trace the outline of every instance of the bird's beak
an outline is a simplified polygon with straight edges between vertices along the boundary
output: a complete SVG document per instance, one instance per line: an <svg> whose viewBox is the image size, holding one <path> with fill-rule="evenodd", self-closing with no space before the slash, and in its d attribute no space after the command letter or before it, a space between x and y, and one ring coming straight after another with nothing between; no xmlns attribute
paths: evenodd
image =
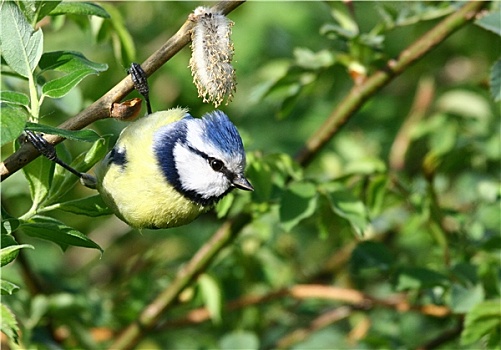
<svg viewBox="0 0 501 350"><path fill-rule="evenodd" d="M232 181L232 185L240 189L249 191L253 191L254 189L252 185L250 183L243 175L244 174L239 174L235 176Z"/></svg>

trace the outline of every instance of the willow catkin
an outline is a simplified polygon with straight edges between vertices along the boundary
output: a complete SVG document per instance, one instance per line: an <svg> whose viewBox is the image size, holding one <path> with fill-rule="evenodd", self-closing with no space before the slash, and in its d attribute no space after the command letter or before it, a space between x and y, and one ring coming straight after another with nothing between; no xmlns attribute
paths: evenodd
<svg viewBox="0 0 501 350"><path fill-rule="evenodd" d="M218 12L212 12L210 8L206 7L199 7L190 15L190 19L196 23L192 32L192 56L190 60L190 67L192 72L193 80L198 90L198 95L203 98L203 101L213 103L217 108L227 96L227 103L231 100L236 89L235 71L231 64L234 50L230 37L231 33L232 22L222 14Z"/></svg>

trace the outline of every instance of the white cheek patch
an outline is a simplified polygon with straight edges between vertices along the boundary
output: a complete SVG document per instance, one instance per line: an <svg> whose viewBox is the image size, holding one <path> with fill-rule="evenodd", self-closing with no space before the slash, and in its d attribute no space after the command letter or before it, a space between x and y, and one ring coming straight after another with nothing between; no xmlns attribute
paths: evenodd
<svg viewBox="0 0 501 350"><path fill-rule="evenodd" d="M237 153L232 153L230 157L212 144L213 143L207 142L207 137L204 137L204 130L201 123L197 123L194 119L194 122L191 122L188 129L186 138L189 142L192 147L199 150L203 150L206 154L210 156L223 161L228 169L233 173L238 174L243 172L243 167L245 163L243 159L241 154Z"/></svg>
<svg viewBox="0 0 501 350"><path fill-rule="evenodd" d="M194 191L204 198L216 197L221 195L227 191L231 184L227 178L222 173L216 172L211 168L206 159L190 150L181 144L179 143L174 146L173 153L180 182L183 189Z"/></svg>

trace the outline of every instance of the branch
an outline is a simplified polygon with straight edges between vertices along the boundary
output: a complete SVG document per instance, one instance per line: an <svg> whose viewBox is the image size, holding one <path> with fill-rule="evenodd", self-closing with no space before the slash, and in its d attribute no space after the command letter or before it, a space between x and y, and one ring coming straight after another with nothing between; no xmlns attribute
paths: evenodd
<svg viewBox="0 0 501 350"><path fill-rule="evenodd" d="M471 1L454 13L447 17L408 48L402 52L398 60L388 62L386 69L377 72L362 84L353 88L336 109L316 133L312 135L303 148L296 156L296 161L304 167L308 165L314 157L334 135L346 121L354 115L356 111L362 107L364 102L379 91L395 77L461 27L467 24L486 4L482 2ZM168 287L150 304L143 311L138 320L127 327L117 338L109 349L128 349L133 348L144 334L144 331L156 327L162 313L172 304L179 293L207 266L223 247L233 240L241 229L250 222L251 217L243 214L223 224L210 241L201 248L184 269L179 272L172 284ZM438 316L448 313L439 306L429 305L417 310L423 313ZM370 302L388 306L393 305L399 311L414 309L409 303L402 302L394 304L370 299ZM345 302L357 304L366 302L366 296L356 290L348 293L353 300L345 299ZM152 68L145 63L144 69L149 75Z"/></svg>
<svg viewBox="0 0 501 350"><path fill-rule="evenodd" d="M489 2L478 1L472 0L455 12L447 17L407 48L402 51L398 59L389 61L385 68L376 72L361 84L353 87L349 93L341 102L324 123L310 138L296 156L296 160L303 166L308 165L320 151L330 140L334 135L363 105L366 101L414 63L434 48L457 30L475 18L476 14L486 6Z"/></svg>
<svg viewBox="0 0 501 350"><path fill-rule="evenodd" d="M334 323L349 317L352 313L353 309L347 306L343 306L328 311L321 314L312 321L311 321L307 327L295 329L281 338L270 348L273 349L286 349L290 348L296 344L302 342L316 332Z"/></svg>
<svg viewBox="0 0 501 350"><path fill-rule="evenodd" d="M412 133L417 125L426 115L435 97L435 87L434 80L428 76L419 81L413 103L409 113L405 119L396 136L390 150L389 161L390 169L397 171L403 170L405 166L405 158L412 140Z"/></svg>
<svg viewBox="0 0 501 350"><path fill-rule="evenodd" d="M133 85L129 75L112 88L104 95L84 110L72 118L62 123L58 128L69 130L79 130L98 120L109 117L110 109L113 103L120 101L133 90ZM152 74L190 42L191 37L191 33L194 23L187 19L178 31L159 49L140 65L149 77ZM38 157L40 153L29 143L23 143L17 151L0 164L0 181L4 180L17 171ZM226 15L245 1L221 1L211 8ZM55 135L47 135L46 139L53 144L58 144L65 139Z"/></svg>
<svg viewBox="0 0 501 350"><path fill-rule="evenodd" d="M157 326L162 315L176 300L177 296L197 277L200 272L204 271L217 254L235 238L243 227L251 220L248 216L240 215L234 219L226 221L218 230L207 243L205 243L183 269L179 270L175 278L169 286L152 302L142 311L138 319L121 332L109 348L114 350L134 348L147 331Z"/></svg>
<svg viewBox="0 0 501 350"><path fill-rule="evenodd" d="M357 309L368 309L376 307L382 307L395 310L401 312L415 311L429 316L442 318L450 315L451 311L447 307L430 304L418 306L419 305L412 305L405 299L405 295L401 294L397 294L384 299L378 299L354 289L345 288L315 284L299 284L288 288L282 289L259 296L251 295L247 296L228 302L224 307L224 312L229 312L255 305L257 305L288 297L298 300L318 299L342 302L351 306ZM162 329L201 323L210 320L210 314L207 308L203 307L190 311L187 315L180 319L167 321L162 325Z"/></svg>

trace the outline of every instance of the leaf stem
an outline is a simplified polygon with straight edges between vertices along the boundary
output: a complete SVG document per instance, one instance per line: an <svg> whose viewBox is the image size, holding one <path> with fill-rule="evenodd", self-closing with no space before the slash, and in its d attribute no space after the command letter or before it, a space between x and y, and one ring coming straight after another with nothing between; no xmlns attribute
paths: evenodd
<svg viewBox="0 0 501 350"><path fill-rule="evenodd" d="M80 130L98 120L109 117L110 111L112 104L121 100L133 90L133 84L130 76L127 76L112 88L105 94L84 110L72 118L67 120L57 127L68 130ZM191 33L194 23L187 19L180 29L143 63L141 65L147 76L151 75L189 43L191 38ZM4 180L38 157L41 154L29 143L24 143L16 152L0 163L0 181ZM215 4L212 9L223 14L228 14L244 2L240 1L221 1ZM64 137L53 135L47 135L46 139L51 143L57 144L63 141Z"/></svg>
<svg viewBox="0 0 501 350"><path fill-rule="evenodd" d="M35 81L33 72L31 72L28 76L28 80L30 99L31 106L30 107L31 116L30 121L37 123L39 119L40 109L40 102L38 98L38 94L36 82Z"/></svg>

